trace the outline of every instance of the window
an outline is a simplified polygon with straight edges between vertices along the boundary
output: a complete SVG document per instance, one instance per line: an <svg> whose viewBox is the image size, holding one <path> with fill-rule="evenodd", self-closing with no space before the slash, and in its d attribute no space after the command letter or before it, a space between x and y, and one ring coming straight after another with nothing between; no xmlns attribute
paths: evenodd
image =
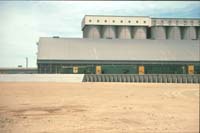
<svg viewBox="0 0 200 133"><path fill-rule="evenodd" d="M146 23L146 21L143 22Z"/></svg>
<svg viewBox="0 0 200 133"><path fill-rule="evenodd" d="M129 23L131 23L130 19L128 22Z"/></svg>
<svg viewBox="0 0 200 133"><path fill-rule="evenodd" d="M138 20L135 22L138 23Z"/></svg>
<svg viewBox="0 0 200 133"><path fill-rule="evenodd" d="M99 20L96 21L99 22Z"/></svg>
<svg viewBox="0 0 200 133"><path fill-rule="evenodd" d="M89 20L89 22L92 22L92 20Z"/></svg>
<svg viewBox="0 0 200 133"><path fill-rule="evenodd" d="M115 20L111 21L114 23L115 23Z"/></svg>
<svg viewBox="0 0 200 133"><path fill-rule="evenodd" d="M103 21L106 23L107 21L108 20Z"/></svg>
<svg viewBox="0 0 200 133"><path fill-rule="evenodd" d="M122 23L123 23L123 20L119 21Z"/></svg>

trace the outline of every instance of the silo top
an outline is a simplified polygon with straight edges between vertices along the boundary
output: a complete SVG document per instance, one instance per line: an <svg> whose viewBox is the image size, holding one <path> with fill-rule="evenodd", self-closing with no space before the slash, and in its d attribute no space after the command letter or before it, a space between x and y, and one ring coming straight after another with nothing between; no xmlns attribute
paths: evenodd
<svg viewBox="0 0 200 133"><path fill-rule="evenodd" d="M149 26L147 27L156 26L200 26L200 18L151 18L148 16L116 16L98 15L85 15L82 21L82 29L87 25L109 25L118 26L122 25L131 26Z"/></svg>

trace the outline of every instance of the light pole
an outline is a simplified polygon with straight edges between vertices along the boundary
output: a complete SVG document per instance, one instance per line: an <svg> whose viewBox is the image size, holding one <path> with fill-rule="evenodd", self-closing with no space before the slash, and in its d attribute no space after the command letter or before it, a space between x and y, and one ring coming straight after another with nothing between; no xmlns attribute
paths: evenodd
<svg viewBox="0 0 200 133"><path fill-rule="evenodd" d="M28 68L28 57L26 57L26 68Z"/></svg>

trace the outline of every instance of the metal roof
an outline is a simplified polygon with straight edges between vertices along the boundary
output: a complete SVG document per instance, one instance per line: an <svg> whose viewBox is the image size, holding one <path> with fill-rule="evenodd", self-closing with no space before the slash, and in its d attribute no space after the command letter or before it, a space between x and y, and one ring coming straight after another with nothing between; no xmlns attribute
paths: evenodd
<svg viewBox="0 0 200 133"><path fill-rule="evenodd" d="M138 40L132 39L128 40L118 39L92 39L84 38L86 39L78 38L57 38L43 37L39 40L37 60L109 60L118 61L122 60L135 61L200 61L200 44L199 40L149 40L151 39L143 40Z"/></svg>

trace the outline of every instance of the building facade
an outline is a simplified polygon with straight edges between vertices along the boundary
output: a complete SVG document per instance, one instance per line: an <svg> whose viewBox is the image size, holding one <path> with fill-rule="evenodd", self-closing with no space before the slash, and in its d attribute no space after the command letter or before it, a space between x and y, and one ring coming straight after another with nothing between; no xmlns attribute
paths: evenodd
<svg viewBox="0 0 200 133"><path fill-rule="evenodd" d="M200 45L199 41L200 33L200 19L172 18L161 18L139 17L133 17L129 16L125 17L119 16L96 16L86 15L83 19L82 24L83 38L70 38L48 37L43 37L39 39L38 46L37 60L38 68L38 73L53 73L86 74L200 74Z"/></svg>

